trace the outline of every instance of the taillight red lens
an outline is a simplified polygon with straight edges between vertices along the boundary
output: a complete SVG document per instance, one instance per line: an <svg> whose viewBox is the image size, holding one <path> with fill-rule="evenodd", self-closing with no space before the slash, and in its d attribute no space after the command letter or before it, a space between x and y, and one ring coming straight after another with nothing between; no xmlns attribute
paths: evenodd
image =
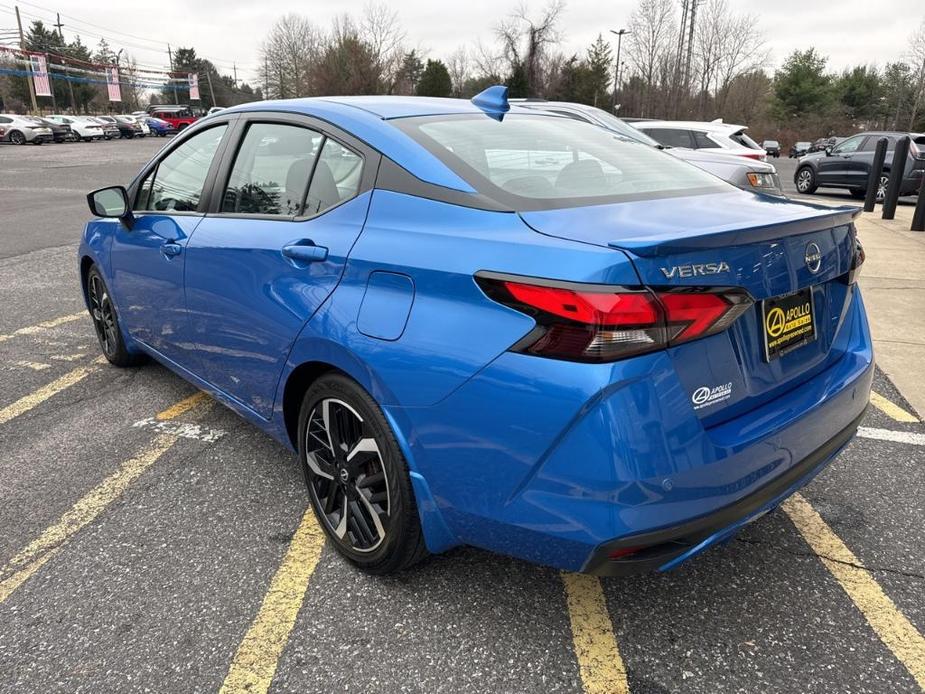
<svg viewBox="0 0 925 694"><path fill-rule="evenodd" d="M526 304L557 316L583 323L602 326L653 324L659 320L659 312L657 304L648 293L622 293L591 291L580 291L564 288L532 285L506 281L505 286L514 298Z"/></svg>
<svg viewBox="0 0 925 694"><path fill-rule="evenodd" d="M866 258L866 254L860 241L856 240L855 243L855 249L848 275L848 284L852 284L856 283L861 270L861 268Z"/></svg>
<svg viewBox="0 0 925 694"><path fill-rule="evenodd" d="M695 288L656 292L647 289L578 284L538 279L523 280L489 273L478 273L476 280L485 293L494 300L531 316L536 320L536 328L511 349L541 356L577 361L608 362L652 351L719 332L731 325L752 303L748 293L737 289L707 290Z"/></svg>

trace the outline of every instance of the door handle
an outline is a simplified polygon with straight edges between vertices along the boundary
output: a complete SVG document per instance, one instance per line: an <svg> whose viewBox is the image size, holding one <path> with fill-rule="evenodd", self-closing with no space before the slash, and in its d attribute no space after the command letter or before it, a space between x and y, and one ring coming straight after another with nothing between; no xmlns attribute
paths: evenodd
<svg viewBox="0 0 925 694"><path fill-rule="evenodd" d="M178 256L182 250L182 246L172 241L163 243L161 247L161 251L163 255L169 258Z"/></svg>
<svg viewBox="0 0 925 694"><path fill-rule="evenodd" d="M283 255L293 260L304 262L317 262L327 260L328 248L304 242L284 246L282 250Z"/></svg>

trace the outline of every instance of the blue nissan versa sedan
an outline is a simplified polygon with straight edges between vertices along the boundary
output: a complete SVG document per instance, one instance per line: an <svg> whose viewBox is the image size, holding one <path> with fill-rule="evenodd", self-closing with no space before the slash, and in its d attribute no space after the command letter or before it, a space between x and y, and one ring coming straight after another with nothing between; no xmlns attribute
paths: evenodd
<svg viewBox="0 0 925 694"><path fill-rule="evenodd" d="M319 98L245 104L200 120L167 145L127 187L106 188L87 196L97 219L88 223L79 251L79 271L102 350L113 365L126 366L151 355L299 453L316 516L335 547L356 566L373 573L397 571L432 553L465 543L556 567L610 575L676 566L761 516L809 481L851 440L868 402L873 370L871 339L856 278L865 255L856 241L853 210L824 208L742 191L676 158L586 123L509 106L504 87L493 87L471 100L386 97Z"/></svg>

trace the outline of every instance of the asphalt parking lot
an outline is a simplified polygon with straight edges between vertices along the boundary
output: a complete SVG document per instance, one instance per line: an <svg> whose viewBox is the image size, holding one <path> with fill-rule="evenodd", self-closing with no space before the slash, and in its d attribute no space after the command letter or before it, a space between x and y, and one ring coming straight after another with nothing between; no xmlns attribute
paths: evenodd
<svg viewBox="0 0 925 694"><path fill-rule="evenodd" d="M862 434L792 503L748 526L737 538L670 573L611 580L576 576L471 549L454 550L396 578L370 578L351 569L324 545L309 512L297 459L273 441L157 364L122 371L102 363L77 281L75 250L87 213L84 193L107 184L126 182L164 140L0 148L0 635L0 692L245 692L463 692L918 692L925 684L925 430L896 388L880 373ZM793 178L776 159L785 183Z"/></svg>

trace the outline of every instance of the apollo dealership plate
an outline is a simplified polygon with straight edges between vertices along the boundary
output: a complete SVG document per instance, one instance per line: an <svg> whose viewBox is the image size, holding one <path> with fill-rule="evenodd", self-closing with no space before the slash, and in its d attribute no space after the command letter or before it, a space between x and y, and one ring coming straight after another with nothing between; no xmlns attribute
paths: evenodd
<svg viewBox="0 0 925 694"><path fill-rule="evenodd" d="M764 331L765 360L770 361L789 351L816 339L812 287L807 287L793 294L762 301L762 319Z"/></svg>

